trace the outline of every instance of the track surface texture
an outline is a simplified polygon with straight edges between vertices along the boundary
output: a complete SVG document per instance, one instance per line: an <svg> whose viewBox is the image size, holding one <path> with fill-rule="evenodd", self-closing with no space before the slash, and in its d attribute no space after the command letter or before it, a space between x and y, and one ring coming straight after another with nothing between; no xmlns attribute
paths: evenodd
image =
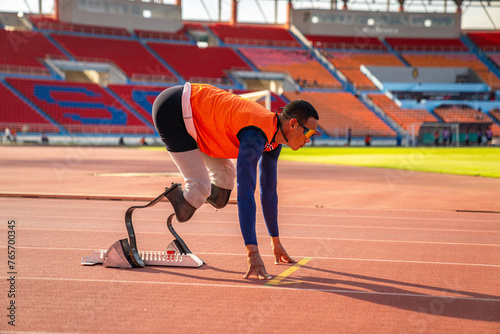
<svg viewBox="0 0 500 334"><path fill-rule="evenodd" d="M280 235L285 248L300 263L274 265L270 242L260 210L257 216L257 232L264 263L274 280L242 279L247 267L245 250L240 232L234 192L228 207L217 211L205 203L186 224L175 223L175 228L193 252L207 263L200 268L148 267L141 269L110 269L101 265L81 266L80 260L95 250L106 249L116 241L127 237L123 215L129 206L146 204L172 182L184 182L166 152L125 148L0 146L0 310L0 332L101 333L458 333L500 333L500 212L500 179L495 179L370 168L284 162L280 161L278 182ZM153 207L134 212L133 220L140 250L163 251L173 238L164 224L173 210L165 199ZM15 269L8 268L9 224L15 221ZM9 324L9 307L15 301L15 327ZM7 297L13 287L16 297ZM7 279L14 275L14 284Z"/></svg>

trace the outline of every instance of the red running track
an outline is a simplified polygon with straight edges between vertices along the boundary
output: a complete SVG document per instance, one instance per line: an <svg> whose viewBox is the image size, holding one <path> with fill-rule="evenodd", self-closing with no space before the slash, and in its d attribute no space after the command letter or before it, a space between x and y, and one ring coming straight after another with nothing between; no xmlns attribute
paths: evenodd
<svg viewBox="0 0 500 334"><path fill-rule="evenodd" d="M301 333L336 332L350 333L369 332L467 332L500 333L500 214L496 214L500 180L413 172L393 183L386 173L401 173L389 170L280 162L279 168L280 224L281 238L287 250L302 266L274 265L263 219L258 215L257 231L264 262L274 281L244 280L246 258L238 224L236 204L217 211L205 204L188 223L174 225L194 253L208 263L200 268L147 267L143 269L117 269L80 265L81 258L126 236L123 216L127 208L155 197L172 181L181 181L175 173L164 177L130 176L96 176L95 173L152 172L174 172L175 168L165 152L118 148L0 147L1 220L0 231L0 264L0 308L4 310L0 322L0 331L38 332L99 333L232 332L236 333L279 332ZM165 200L154 207L134 212L134 223L140 250L163 250L172 238L164 224L172 209ZM7 298L9 289L7 261L8 221L16 221L15 298ZM8 325L7 310L10 300L16 300L15 327ZM113 197L131 200L96 200L70 199L73 195L101 198ZM39 194L58 198L39 198Z"/></svg>

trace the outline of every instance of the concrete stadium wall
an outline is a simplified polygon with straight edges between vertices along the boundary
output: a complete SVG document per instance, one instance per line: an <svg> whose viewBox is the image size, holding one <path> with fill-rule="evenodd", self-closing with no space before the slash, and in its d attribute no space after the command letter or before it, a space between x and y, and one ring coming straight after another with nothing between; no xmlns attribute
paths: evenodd
<svg viewBox="0 0 500 334"><path fill-rule="evenodd" d="M122 27L130 30L137 29L169 31L172 32L178 31L183 25L181 17L181 6L158 4L157 3L125 0L103 0L98 2L90 0L80 0L78 1L59 1L59 21L71 23L115 27Z"/></svg>
<svg viewBox="0 0 500 334"><path fill-rule="evenodd" d="M324 35L349 36L390 37L411 38L459 38L461 33L461 17L459 13L417 13L395 12L362 12L343 10L300 9L302 10L293 10L291 16L291 23L297 27L304 35Z"/></svg>

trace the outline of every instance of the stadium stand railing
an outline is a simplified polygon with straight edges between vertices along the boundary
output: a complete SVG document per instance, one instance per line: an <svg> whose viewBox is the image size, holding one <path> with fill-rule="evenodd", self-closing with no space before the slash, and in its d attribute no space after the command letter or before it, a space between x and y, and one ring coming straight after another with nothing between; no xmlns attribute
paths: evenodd
<svg viewBox="0 0 500 334"><path fill-rule="evenodd" d="M0 64L0 73L9 74L18 74L34 76L49 76L51 71L47 70L49 69L32 66L28 66L8 65Z"/></svg>
<svg viewBox="0 0 500 334"><path fill-rule="evenodd" d="M137 29L133 31L137 37L144 39L157 39L175 41L183 41L190 42L191 40L186 34L184 30L185 29L182 29L176 32L153 31L147 30L141 30Z"/></svg>
<svg viewBox="0 0 500 334"><path fill-rule="evenodd" d="M5 130L7 127L13 133L15 132L17 135L30 133L39 134L45 133L46 134L59 134L60 131L57 127L50 124L43 123L27 122L0 122L0 130ZM0 131L0 137L4 134Z"/></svg>
<svg viewBox="0 0 500 334"><path fill-rule="evenodd" d="M128 30L124 28L92 25L78 24L68 23L56 21L50 17L37 15L29 16L29 19L39 30L61 31L76 33L80 33L102 35L120 36L124 36L128 37L132 36Z"/></svg>
<svg viewBox="0 0 500 334"><path fill-rule="evenodd" d="M322 49L356 50L387 50L386 46L376 37L356 36L335 36L313 35L304 35L312 44L315 48Z"/></svg>
<svg viewBox="0 0 500 334"><path fill-rule="evenodd" d="M384 39L394 50L399 51L427 51L432 52L455 51L468 51L467 46L463 44L461 40L457 38L440 38L432 39L428 38L424 39L418 38L402 38L388 37Z"/></svg>

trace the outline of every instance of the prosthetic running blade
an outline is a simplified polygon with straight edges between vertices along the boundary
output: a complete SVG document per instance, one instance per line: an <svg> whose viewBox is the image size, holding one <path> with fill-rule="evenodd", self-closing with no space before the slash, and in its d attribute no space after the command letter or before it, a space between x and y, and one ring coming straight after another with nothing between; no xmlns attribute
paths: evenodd
<svg viewBox="0 0 500 334"><path fill-rule="evenodd" d="M125 223L128 233L129 239L122 239L116 242L107 250L94 251L91 255L82 258L82 264L87 265L102 264L106 267L125 268L144 267L145 265L168 266L199 267L205 263L191 252L183 240L174 230L172 223L175 213L169 216L167 222L168 229L175 238L167 247L166 251L138 251L137 247L136 236L133 228L132 219L132 214L135 209L146 208L154 205L161 201L166 195L181 184L172 183L171 188L166 188L164 192L148 204L143 206L133 206L128 209L125 215Z"/></svg>

